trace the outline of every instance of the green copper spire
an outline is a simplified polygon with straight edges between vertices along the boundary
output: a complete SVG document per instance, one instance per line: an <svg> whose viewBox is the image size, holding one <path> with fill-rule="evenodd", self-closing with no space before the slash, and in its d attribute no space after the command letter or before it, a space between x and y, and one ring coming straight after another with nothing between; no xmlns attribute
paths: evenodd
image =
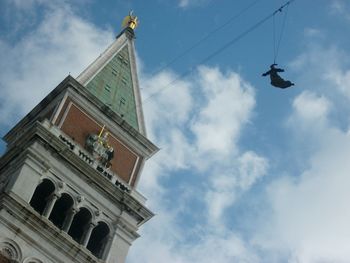
<svg viewBox="0 0 350 263"><path fill-rule="evenodd" d="M111 110L120 116L132 127L143 135L146 135L144 120L143 115L141 98L137 73L136 59L134 43L135 37L134 29L137 25L137 17L130 13L124 20L123 25L123 29L112 44L93 62L77 77L78 81L101 102Z"/></svg>
<svg viewBox="0 0 350 263"><path fill-rule="evenodd" d="M132 79L132 76L130 64L130 58L127 44L85 85L87 89L112 110L124 118L131 126L137 130L139 130L137 116L137 110L135 102L135 97Z"/></svg>

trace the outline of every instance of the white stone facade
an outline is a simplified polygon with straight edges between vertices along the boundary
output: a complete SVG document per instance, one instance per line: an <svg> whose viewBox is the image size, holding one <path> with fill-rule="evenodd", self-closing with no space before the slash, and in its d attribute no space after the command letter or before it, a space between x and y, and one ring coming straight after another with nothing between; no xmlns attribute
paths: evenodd
<svg viewBox="0 0 350 263"><path fill-rule="evenodd" d="M73 262L101 262L120 263L124 262L129 247L132 241L139 236L136 232L138 223L134 216L124 210L126 205L119 202L117 196L112 199L110 195L116 194L117 188L112 192L107 191L111 189L100 190L104 183L114 187L109 180L100 175L98 180L102 182L100 186L95 182L87 180L85 171L80 171L65 159L71 154L67 147L63 149L68 156L63 156L51 149L48 144L38 140L32 144L8 163L1 173L2 188L0 218L0 250L9 247L3 244L11 244L14 252L12 258L18 262L62 262L66 263ZM49 196L55 196L56 200L64 194L71 196L74 202L73 208L76 212L85 207L92 215L91 224L95 225L99 222L104 222L109 228L108 240L100 259L94 256L86 247L87 243L79 244L66 232L56 226L49 220L53 207L45 214L40 215L30 204L32 198L36 188L43 180L50 180L55 187L54 192ZM94 169L88 169L92 173L98 174ZM50 206L49 199L46 206ZM30 257L33 261L27 261Z"/></svg>

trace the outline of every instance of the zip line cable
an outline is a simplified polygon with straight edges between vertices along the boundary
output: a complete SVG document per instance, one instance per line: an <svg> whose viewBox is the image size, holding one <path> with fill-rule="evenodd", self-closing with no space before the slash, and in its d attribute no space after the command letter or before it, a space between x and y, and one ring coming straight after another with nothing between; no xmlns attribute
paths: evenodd
<svg viewBox="0 0 350 263"><path fill-rule="evenodd" d="M208 33L203 37L181 53L176 57L175 57L159 69L150 74L152 76L157 74L167 68L178 60L183 57L191 51L202 44L202 43L214 34L221 30L241 16L254 6L261 0L256 0L244 8L238 13L230 18L224 23L218 27L214 29Z"/></svg>
<svg viewBox="0 0 350 263"><path fill-rule="evenodd" d="M280 33L279 38L277 45L277 48L275 45L275 16L273 17L274 23L274 44L275 48L274 51L274 63L276 63L276 59L277 59L281 42L285 27L287 15L288 15L289 5L289 3L286 7L286 12L284 14L282 25Z"/></svg>
<svg viewBox="0 0 350 263"><path fill-rule="evenodd" d="M214 57L218 55L228 48L253 31L259 27L267 21L275 16L278 12L282 12L284 8L288 6L293 2L296 0L289 0L284 4L273 12L262 19L260 20L252 26L247 29L215 51L208 56L202 60L196 65L202 64L208 61ZM140 107L141 107L141 105L146 103L152 98L174 85L174 83L187 76L194 71L193 67L186 71L171 81L166 85L162 87L157 91L147 97L143 100L142 100L140 105L136 105L136 109ZM125 116L131 112L128 109L123 115Z"/></svg>
<svg viewBox="0 0 350 263"><path fill-rule="evenodd" d="M275 16L273 16L273 49L274 59L274 63L275 65L276 51L276 34L275 30L276 32L275 27L276 29L275 23L276 25L275 20Z"/></svg>

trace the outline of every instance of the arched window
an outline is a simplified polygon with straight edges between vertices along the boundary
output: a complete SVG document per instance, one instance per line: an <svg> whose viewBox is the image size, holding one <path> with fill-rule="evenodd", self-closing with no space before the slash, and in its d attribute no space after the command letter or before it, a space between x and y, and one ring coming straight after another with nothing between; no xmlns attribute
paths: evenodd
<svg viewBox="0 0 350 263"><path fill-rule="evenodd" d="M30 202L30 204L39 214L43 214L43 213L48 201L48 197L55 191L55 187L53 183L49 180L48 179L44 179L36 188L34 193Z"/></svg>
<svg viewBox="0 0 350 263"><path fill-rule="evenodd" d="M69 195L64 193L61 196L56 202L50 215L49 220L53 222L57 227L61 229L63 225L64 221L67 216L70 209L73 205L73 199Z"/></svg>
<svg viewBox="0 0 350 263"><path fill-rule="evenodd" d="M77 214L74 217L68 233L76 242L81 243L85 232L89 227L90 221L91 223L92 216L88 209L84 208L81 208Z"/></svg>
<svg viewBox="0 0 350 263"><path fill-rule="evenodd" d="M3 263L22 262L22 254L21 250L19 246L15 241L11 239L5 238L0 237L0 262Z"/></svg>
<svg viewBox="0 0 350 263"><path fill-rule="evenodd" d="M99 222L98 224L93 230L90 237L87 247L87 249L91 251L93 255L94 255L98 258L102 258L108 239L109 233L110 232L109 228L106 223L102 222Z"/></svg>

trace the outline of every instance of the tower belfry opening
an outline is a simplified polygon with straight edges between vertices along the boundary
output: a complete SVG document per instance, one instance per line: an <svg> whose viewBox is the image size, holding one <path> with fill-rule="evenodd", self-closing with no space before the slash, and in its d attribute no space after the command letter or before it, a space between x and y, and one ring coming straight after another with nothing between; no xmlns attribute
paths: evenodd
<svg viewBox="0 0 350 263"><path fill-rule="evenodd" d="M79 212L75 215L71 225L68 233L74 240L80 244L82 244L84 240L83 241L85 231L89 226L91 222L92 217L90 212L85 208L81 208Z"/></svg>
<svg viewBox="0 0 350 263"><path fill-rule="evenodd" d="M102 222L99 222L92 232L91 237L87 246L87 249L91 251L96 257L101 257L101 253L103 252L104 247L107 242L108 237L109 233L109 228L106 223Z"/></svg>
<svg viewBox="0 0 350 263"><path fill-rule="evenodd" d="M135 29L138 23L137 17L131 13L123 20L123 29L112 44L76 78L68 76L4 136L7 148L0 161L0 260L5 259L11 262L50 262L81 263L92 262L121 263L125 261L129 248L133 241L139 237L138 228L155 215L146 207L146 198L136 190L145 161L159 150L146 136L135 57Z"/></svg>
<svg viewBox="0 0 350 263"><path fill-rule="evenodd" d="M73 207L74 203L72 198L68 194L64 193L63 193L61 197L56 201L52 211L49 218L50 221L59 228L62 229L64 221L68 215L69 211Z"/></svg>
<svg viewBox="0 0 350 263"><path fill-rule="evenodd" d="M46 206L47 206L48 200L53 193L55 189L55 187L53 183L49 180L48 179L44 179L35 189L35 191L30 201L30 205L41 215L44 211Z"/></svg>

